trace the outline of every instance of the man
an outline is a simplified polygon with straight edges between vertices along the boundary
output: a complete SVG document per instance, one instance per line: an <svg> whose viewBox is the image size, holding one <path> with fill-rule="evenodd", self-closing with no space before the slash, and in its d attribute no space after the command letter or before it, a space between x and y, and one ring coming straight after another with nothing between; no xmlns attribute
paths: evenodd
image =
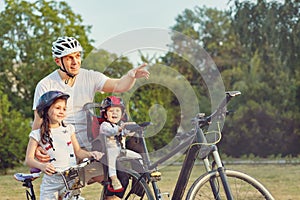
<svg viewBox="0 0 300 200"><path fill-rule="evenodd" d="M137 78L149 78L150 73L145 69L146 63L136 68L132 69L126 74L119 79L110 78L99 72L94 71L81 68L81 53L83 49L79 42L74 37L59 37L52 45L52 54L56 64L59 68L42 79L37 85L35 91L33 104L34 116L34 120L32 128L34 130L40 128L42 120L37 113L36 108L40 96L46 92L52 90L57 90L69 94L67 113L67 117L64 121L68 124L72 124L75 126L76 136L81 147L88 150L91 150L91 145L88 140L86 130L87 132L86 117L83 108L84 104L93 101L96 92L112 92L116 93L125 92L132 88ZM41 150L36 151L36 157L41 161L48 161L49 157ZM94 176L89 174L85 175L90 178Z"/></svg>

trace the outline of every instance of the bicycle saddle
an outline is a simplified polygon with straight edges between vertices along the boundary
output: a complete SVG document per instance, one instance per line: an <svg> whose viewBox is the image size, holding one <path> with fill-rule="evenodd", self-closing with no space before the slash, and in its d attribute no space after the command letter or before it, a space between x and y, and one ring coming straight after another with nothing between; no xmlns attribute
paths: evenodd
<svg viewBox="0 0 300 200"><path fill-rule="evenodd" d="M14 174L14 178L18 181L22 181L23 182L26 180L33 180L39 177L41 173L40 172L38 173L27 174L23 173L18 173Z"/></svg>

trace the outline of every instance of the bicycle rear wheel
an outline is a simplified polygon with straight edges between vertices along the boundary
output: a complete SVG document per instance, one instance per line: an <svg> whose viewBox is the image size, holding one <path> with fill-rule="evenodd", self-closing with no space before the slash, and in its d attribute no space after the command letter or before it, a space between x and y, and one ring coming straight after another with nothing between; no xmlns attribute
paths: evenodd
<svg viewBox="0 0 300 200"><path fill-rule="evenodd" d="M253 178L246 174L237 171L229 170L225 170L225 171L234 200L254 200L252 199L259 200L275 200L270 193L263 185ZM188 192L186 199L189 200L195 200L199 199L204 200L216 199L212 191L210 184L210 180L214 180L216 184L218 192L220 199L226 199L226 195L222 185L221 179L217 171L213 171L204 175L203 175L196 180L191 187Z"/></svg>
<svg viewBox="0 0 300 200"><path fill-rule="evenodd" d="M131 200L154 200L154 198L150 188L149 187L148 183L146 182L144 178L139 179L140 176L141 175L136 172L132 170L128 170L124 171L127 175L129 179L129 181L127 186L125 189L122 199ZM103 189L100 200L105 200L105 189Z"/></svg>

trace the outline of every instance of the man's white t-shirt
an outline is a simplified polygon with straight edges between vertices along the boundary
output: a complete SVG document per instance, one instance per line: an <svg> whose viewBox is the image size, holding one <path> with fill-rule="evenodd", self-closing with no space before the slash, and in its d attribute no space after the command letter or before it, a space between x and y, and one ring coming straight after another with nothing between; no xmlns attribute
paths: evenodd
<svg viewBox="0 0 300 200"><path fill-rule="evenodd" d="M76 165L76 159L71 139L72 134L75 134L75 130L74 126L70 124L65 127L61 126L57 128L52 128L50 129L51 131L50 135L53 140L53 149L49 143L43 144L41 140L40 129L34 130L30 133L29 137L30 137L37 141L43 149L45 149L50 157L53 161L51 162L54 166L56 168L62 170L72 166Z"/></svg>
<svg viewBox="0 0 300 200"><path fill-rule="evenodd" d="M76 75L76 79L74 84L72 87L65 83L61 78L57 70L45 77L37 84L35 91L33 103L33 110L35 110L37 106L39 98L45 93L52 90L57 90L65 93L70 95L70 96L67 102L67 108L66 119L63 121L67 124L72 124L75 126L75 130L78 141L81 147L84 147L90 150L91 146L90 142L88 140L86 131L87 127L86 121L86 114L83 109L83 107L86 103L93 102L96 91L101 92L105 83L108 79L108 77L101 73L96 71L81 68L78 75Z"/></svg>

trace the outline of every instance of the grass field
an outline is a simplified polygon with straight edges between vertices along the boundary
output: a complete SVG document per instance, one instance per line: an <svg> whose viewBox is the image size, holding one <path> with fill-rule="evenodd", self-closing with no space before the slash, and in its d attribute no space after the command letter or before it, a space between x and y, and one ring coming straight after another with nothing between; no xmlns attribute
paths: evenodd
<svg viewBox="0 0 300 200"><path fill-rule="evenodd" d="M276 200L300 200L300 165L227 165L226 168L238 170L246 173L254 177L265 185L273 195ZM0 176L0 181L1 185L0 188L1 200L17 200L26 199L24 189L21 183L14 180L12 175L16 172L22 172L27 173L28 169L24 167L13 171L10 171L8 175L4 175ZM168 166L168 167L161 169L162 175L162 179L159 183L159 186L162 192L169 192L172 196L172 190L174 189L180 169L180 166ZM93 184L86 187L82 189L82 196L89 200L94 200L99 199L99 195L101 191L102 186L99 184ZM192 176L189 182L189 186L203 171L203 167L200 165L196 165L192 173ZM41 180L40 178L34 181L36 194L39 194L39 185Z"/></svg>

